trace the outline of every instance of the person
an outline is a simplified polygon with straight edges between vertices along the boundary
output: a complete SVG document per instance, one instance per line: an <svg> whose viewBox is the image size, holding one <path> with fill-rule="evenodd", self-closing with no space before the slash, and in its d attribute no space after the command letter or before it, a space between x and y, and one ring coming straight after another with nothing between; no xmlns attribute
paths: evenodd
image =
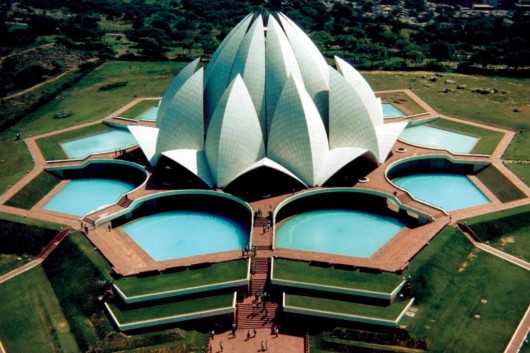
<svg viewBox="0 0 530 353"><path fill-rule="evenodd" d="M279 329L277 325L276 327L275 325L274 330L275 337L278 337L279 331Z"/></svg>
<svg viewBox="0 0 530 353"><path fill-rule="evenodd" d="M248 330L247 333L246 340L248 341L251 337L250 330Z"/></svg>
<svg viewBox="0 0 530 353"><path fill-rule="evenodd" d="M220 341L220 352L223 352L223 341Z"/></svg>
<svg viewBox="0 0 530 353"><path fill-rule="evenodd" d="M253 328L253 337L256 337L257 333L256 328Z"/></svg>
<svg viewBox="0 0 530 353"><path fill-rule="evenodd" d="M265 351L264 346L264 342L262 339L260 344L261 348L261 351Z"/></svg>
<svg viewBox="0 0 530 353"><path fill-rule="evenodd" d="M268 349L268 340L265 340L265 351L269 350Z"/></svg>

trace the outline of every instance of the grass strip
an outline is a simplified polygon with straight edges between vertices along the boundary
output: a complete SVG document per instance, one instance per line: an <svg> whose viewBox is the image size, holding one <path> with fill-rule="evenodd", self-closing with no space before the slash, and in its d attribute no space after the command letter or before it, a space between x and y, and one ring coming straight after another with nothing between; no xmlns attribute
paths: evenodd
<svg viewBox="0 0 530 353"><path fill-rule="evenodd" d="M511 164L506 164L507 168L509 169L520 179L528 186L530 187L530 164L519 164L509 163Z"/></svg>
<svg viewBox="0 0 530 353"><path fill-rule="evenodd" d="M54 188L61 180L61 179L48 172L43 171L32 180L6 202L6 205L29 210Z"/></svg>
<svg viewBox="0 0 530 353"><path fill-rule="evenodd" d="M246 279L248 263L244 260L237 260L213 264L207 267L193 268L187 268L177 272L171 272L148 276L131 276L118 279L114 282L127 296L134 296L152 293L175 290L237 280Z"/></svg>
<svg viewBox="0 0 530 353"><path fill-rule="evenodd" d="M425 350L419 349L381 344L364 342L342 339L333 337L329 335L325 335L322 339L321 345L325 347L329 348L333 350L341 351L341 349L346 349L346 351L361 352L369 352L373 351L377 352L416 353L420 353L425 352ZM364 348L367 350L360 350L360 348Z"/></svg>
<svg viewBox="0 0 530 353"><path fill-rule="evenodd" d="M491 155L503 137L502 133L490 130L445 119L440 118L428 124L431 126L469 135L475 136L480 138L470 153Z"/></svg>
<svg viewBox="0 0 530 353"><path fill-rule="evenodd" d="M59 143L61 143L110 131L114 128L102 123L62 133L37 140L37 143L46 160L59 160L68 158Z"/></svg>
<svg viewBox="0 0 530 353"><path fill-rule="evenodd" d="M349 270L340 268L315 266L309 262L289 260L278 258L274 260L274 278L279 279L323 285L382 292L392 292L403 280L402 276L392 273L382 272L384 273L368 273L355 270Z"/></svg>
<svg viewBox="0 0 530 353"><path fill-rule="evenodd" d="M2 315L0 315L0 332L2 332L2 343L7 352L45 353L68 352L79 352L79 349L66 321L58 301L41 267L37 267L0 285L0 303L2 303Z"/></svg>
<svg viewBox="0 0 530 353"><path fill-rule="evenodd" d="M334 299L327 297L322 297L303 294L295 294L285 291L285 302L286 306L290 306L307 309L324 311L348 315L362 316L394 321L405 308L409 302L411 298L397 298L392 304L384 306L375 305L343 299Z"/></svg>
<svg viewBox="0 0 530 353"><path fill-rule="evenodd" d="M478 179L502 202L508 202L518 200L526 197L526 195L520 190L503 174L496 168L491 165L490 166L480 171L477 175Z"/></svg>
<svg viewBox="0 0 530 353"><path fill-rule="evenodd" d="M133 306L131 305L123 307L110 303L109 305L120 323L125 324L140 321L156 319L165 317L181 315L227 307L232 306L233 298L233 293L216 294L208 294L201 296L196 295L192 298L159 302L155 303L150 302L142 306Z"/></svg>
<svg viewBox="0 0 530 353"><path fill-rule="evenodd" d="M120 114L120 116L124 118L135 119L139 118L139 116L148 110L157 105L158 101L148 100L143 100L138 103L126 111Z"/></svg>

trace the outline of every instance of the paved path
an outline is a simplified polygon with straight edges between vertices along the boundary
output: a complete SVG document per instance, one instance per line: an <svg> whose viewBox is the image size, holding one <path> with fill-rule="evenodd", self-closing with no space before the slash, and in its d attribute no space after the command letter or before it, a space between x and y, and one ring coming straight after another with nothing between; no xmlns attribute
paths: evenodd
<svg viewBox="0 0 530 353"><path fill-rule="evenodd" d="M0 284L21 274L41 264L43 260L39 258L32 261L20 267L1 276L0 277Z"/></svg>
<svg viewBox="0 0 530 353"><path fill-rule="evenodd" d="M530 304L527 310L521 321L503 353L518 353L521 347L525 342L526 337L530 331Z"/></svg>
<svg viewBox="0 0 530 353"><path fill-rule="evenodd" d="M233 337L231 331L228 331L220 334L216 334L210 341L212 348L211 353L218 353L223 352L230 353L240 353L263 352L261 344L266 344L268 348L265 352L272 353L300 353L304 351L304 338L302 337L285 335L280 333L277 337L271 333L271 329L258 329L255 338L251 330L251 338L247 340L247 330L236 330L236 338ZM223 350L221 350L221 343L222 341Z"/></svg>

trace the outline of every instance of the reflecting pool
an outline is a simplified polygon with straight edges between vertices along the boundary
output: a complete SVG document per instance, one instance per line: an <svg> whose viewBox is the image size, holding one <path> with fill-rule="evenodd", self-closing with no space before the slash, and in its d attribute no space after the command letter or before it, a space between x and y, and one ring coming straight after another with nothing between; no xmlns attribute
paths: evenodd
<svg viewBox="0 0 530 353"><path fill-rule="evenodd" d="M357 210L333 209L331 210L319 210L301 213L292 217L279 227L276 237L276 247L358 257L370 257L405 226L404 222L389 216Z"/></svg>

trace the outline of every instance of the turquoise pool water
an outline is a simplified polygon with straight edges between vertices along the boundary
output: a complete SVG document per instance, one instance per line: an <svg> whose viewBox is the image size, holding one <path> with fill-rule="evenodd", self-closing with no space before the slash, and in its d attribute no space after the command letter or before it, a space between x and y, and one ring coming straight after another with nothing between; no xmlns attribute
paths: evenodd
<svg viewBox="0 0 530 353"><path fill-rule="evenodd" d="M407 116L407 115L391 103L384 103L382 104L383 110L383 114L384 118L398 117L402 117Z"/></svg>
<svg viewBox="0 0 530 353"><path fill-rule="evenodd" d="M115 203L124 194L132 190L137 187L132 183L116 179L100 178L73 179L51 199L43 207L43 209L78 216L82 216L92 211L94 211L104 206Z"/></svg>
<svg viewBox="0 0 530 353"><path fill-rule="evenodd" d="M152 107L150 108L139 116L138 117L139 120L154 121L156 121L158 111L158 107Z"/></svg>
<svg viewBox="0 0 530 353"><path fill-rule="evenodd" d="M145 251L156 261L160 261L208 254L226 251L243 249L249 242L249 233L242 225L219 214L199 211L170 211L144 217L123 226L124 231Z"/></svg>
<svg viewBox="0 0 530 353"><path fill-rule="evenodd" d="M276 247L332 254L366 258L371 256L406 225L396 218L363 211L335 209L332 210L319 210L307 212L293 216L280 226L276 235Z"/></svg>
<svg viewBox="0 0 530 353"><path fill-rule="evenodd" d="M67 156L72 159L79 159L84 158L92 154L110 152L134 146L137 142L133 136L128 130L120 129L116 129L111 131L86 137L84 138L74 140L63 143L60 144Z"/></svg>
<svg viewBox="0 0 530 353"><path fill-rule="evenodd" d="M399 138L402 141L416 145L422 146L446 149L455 153L468 153L473 149L479 138L471 136L453 132L424 125L419 125L417 126L410 126L404 129Z"/></svg>
<svg viewBox="0 0 530 353"><path fill-rule="evenodd" d="M417 199L439 207L447 211L450 211L486 204L490 202L488 198L464 175L454 174L431 173L421 174L412 175L396 178L393 183L402 188L408 191Z"/></svg>

